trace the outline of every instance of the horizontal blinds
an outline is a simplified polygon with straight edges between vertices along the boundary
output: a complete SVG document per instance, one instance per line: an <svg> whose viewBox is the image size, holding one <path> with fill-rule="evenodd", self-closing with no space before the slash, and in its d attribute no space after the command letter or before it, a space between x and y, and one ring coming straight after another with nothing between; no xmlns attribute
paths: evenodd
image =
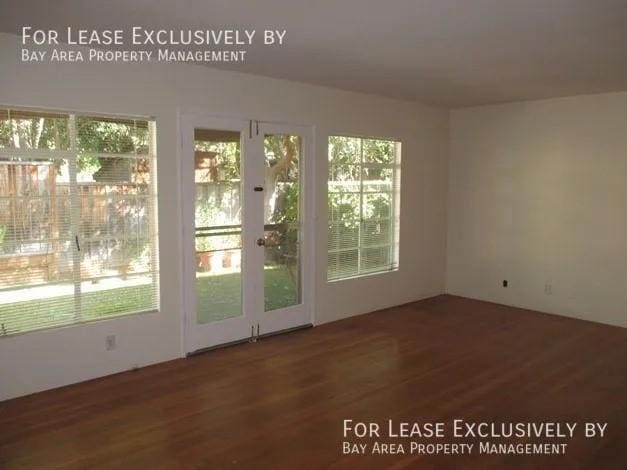
<svg viewBox="0 0 627 470"><path fill-rule="evenodd" d="M400 143L388 140L355 138L338 136L330 136L329 142L328 209L328 280L334 280L396 269L398 265L398 204L400 185Z"/></svg>
<svg viewBox="0 0 627 470"><path fill-rule="evenodd" d="M159 303L156 202L155 143L154 121L0 109L0 336L106 318L112 316L159 309Z"/></svg>

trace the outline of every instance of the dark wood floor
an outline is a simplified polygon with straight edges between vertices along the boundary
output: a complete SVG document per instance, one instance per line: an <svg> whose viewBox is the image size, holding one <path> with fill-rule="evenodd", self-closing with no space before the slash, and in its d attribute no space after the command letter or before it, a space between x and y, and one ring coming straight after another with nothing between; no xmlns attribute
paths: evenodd
<svg viewBox="0 0 627 470"><path fill-rule="evenodd" d="M443 296L249 344L247 344L0 403L0 468L142 468L146 469L209 468L518 468L627 468L627 330L449 296ZM566 456L497 456L475 455L467 457L405 455L397 456L342 456L342 419L364 420L445 421L458 418L475 421L608 421L607 437L589 440L579 436L569 442Z"/></svg>

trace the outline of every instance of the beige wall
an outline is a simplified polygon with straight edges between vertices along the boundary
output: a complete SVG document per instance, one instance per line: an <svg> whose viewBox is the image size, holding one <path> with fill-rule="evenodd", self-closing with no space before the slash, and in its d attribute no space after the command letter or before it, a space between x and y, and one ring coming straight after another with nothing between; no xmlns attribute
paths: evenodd
<svg viewBox="0 0 627 470"><path fill-rule="evenodd" d="M316 265L316 290L315 321L322 323L442 293L445 281L447 155L448 151L448 112L412 103L284 81L220 71L201 66L156 64L132 65L79 64L75 65L19 64L19 42L16 36L0 34L0 104L64 109L80 111L153 116L157 119L161 281L161 312L113 319L77 326L0 338L0 400L178 357L183 353L182 323L183 317L182 283L181 210L179 172L181 155L177 113L187 110L314 126L315 131ZM397 138L403 142L400 250L400 271L330 284L326 282L326 139L331 132ZM117 335L116 351L104 352L104 337L110 334Z"/></svg>
<svg viewBox="0 0 627 470"><path fill-rule="evenodd" d="M447 291L454 294L612 324L627 326L627 92L461 109L451 112L450 143L447 266ZM552 295L545 293L546 284L552 285ZM510 280L508 289L502 287L502 279Z"/></svg>

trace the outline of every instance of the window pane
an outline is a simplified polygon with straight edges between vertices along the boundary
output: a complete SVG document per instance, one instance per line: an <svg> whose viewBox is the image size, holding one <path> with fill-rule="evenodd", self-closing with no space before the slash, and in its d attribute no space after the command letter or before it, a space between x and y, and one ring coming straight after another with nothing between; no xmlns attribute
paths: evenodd
<svg viewBox="0 0 627 470"><path fill-rule="evenodd" d="M360 202L360 198L359 194L347 194L329 193L329 220L333 221L346 220L358 220L360 217L360 210L359 206Z"/></svg>
<svg viewBox="0 0 627 470"><path fill-rule="evenodd" d="M349 251L334 252L328 253L328 275L329 279L335 279L357 275L359 273L358 266L358 250L347 250Z"/></svg>
<svg viewBox="0 0 627 470"><path fill-rule="evenodd" d="M84 155L89 155L94 153L139 154L147 154L149 147L149 127L147 121L115 118L89 117L76 117L78 146L79 152Z"/></svg>
<svg viewBox="0 0 627 470"><path fill-rule="evenodd" d="M11 159L1 158L0 163L0 254L7 267L14 266L15 271L5 270L0 273L1 280L7 282L9 278L19 279L16 284L32 283L34 279L46 277L41 269L47 265L47 259L37 262L30 258L37 255L54 256L65 250L70 237L70 214L68 172L68 162L64 160L41 160ZM53 266L51 270L58 272L59 266ZM20 270L16 269L22 265L26 269ZM17 258L25 255L23 261Z"/></svg>
<svg viewBox="0 0 627 470"><path fill-rule="evenodd" d="M379 248L365 248L361 250L361 256L362 270L367 272L367 271L391 269L390 256L390 247L381 247Z"/></svg>
<svg viewBox="0 0 627 470"><path fill-rule="evenodd" d="M138 193L148 194L151 173L150 162L149 158L139 158L123 156L117 157L110 157L101 154L97 155L79 155L77 162L77 181L80 183L93 183L105 186L109 185L113 187L107 189L107 193L117 191L123 194Z"/></svg>
<svg viewBox="0 0 627 470"><path fill-rule="evenodd" d="M56 284L53 288L49 288L45 291L41 288L31 287L12 291L14 297L8 298L3 295L0 299L0 336L26 332L39 329L66 325L76 323L74 287L73 283L67 283Z"/></svg>
<svg viewBox="0 0 627 470"><path fill-rule="evenodd" d="M74 242L71 235L68 162L64 160L47 159L29 160L25 158L1 158L0 163L0 335L17 333L49 325L55 326L75 322L73 271L73 256Z"/></svg>
<svg viewBox="0 0 627 470"><path fill-rule="evenodd" d="M364 163L392 164L395 163L395 150L396 142L387 140L363 139L363 147Z"/></svg>
<svg viewBox="0 0 627 470"><path fill-rule="evenodd" d="M329 162L329 191L342 191L359 190L361 166L356 164L354 165L338 164Z"/></svg>
<svg viewBox="0 0 627 470"><path fill-rule="evenodd" d="M48 150L52 149L59 150L67 150L69 146L68 122L69 116L64 114L24 111L5 109L0 109L0 148L41 149Z"/></svg>
<svg viewBox="0 0 627 470"><path fill-rule="evenodd" d="M361 163L361 139L355 138L336 136L329 136L329 163L335 165L340 165Z"/></svg>
<svg viewBox="0 0 627 470"><path fill-rule="evenodd" d="M377 167L373 167L363 166L363 192L391 192L393 189L393 168Z"/></svg>
<svg viewBox="0 0 627 470"><path fill-rule="evenodd" d="M139 275L137 276L127 276L122 279L118 277L103 279L96 282L92 281L85 281L81 283L81 309L83 318L96 319L110 316L150 310L155 308L157 302L156 293L152 288L152 277L148 275Z"/></svg>
<svg viewBox="0 0 627 470"><path fill-rule="evenodd" d="M362 216L364 220L374 219L391 218L391 194L387 193L369 193L363 195L363 209Z"/></svg>
<svg viewBox="0 0 627 470"><path fill-rule="evenodd" d="M346 221L334 222L329 225L328 250L336 250L348 248L354 248L358 247L359 241L359 229L360 223L358 220Z"/></svg>
<svg viewBox="0 0 627 470"><path fill-rule="evenodd" d="M368 221L364 221L363 226L363 230L361 238L362 242L362 246L387 245L391 244L391 220L370 220Z"/></svg>
<svg viewBox="0 0 627 470"><path fill-rule="evenodd" d="M150 193L150 160L146 158L110 157L103 154L80 154L77 161L77 200L80 216L78 228L80 247L81 310L84 317L90 318L156 309L156 296L152 289L153 273L156 269L151 235L154 231L155 200ZM103 133L116 128L110 127L103 125L97 128L103 142L116 140L116 136L108 136Z"/></svg>

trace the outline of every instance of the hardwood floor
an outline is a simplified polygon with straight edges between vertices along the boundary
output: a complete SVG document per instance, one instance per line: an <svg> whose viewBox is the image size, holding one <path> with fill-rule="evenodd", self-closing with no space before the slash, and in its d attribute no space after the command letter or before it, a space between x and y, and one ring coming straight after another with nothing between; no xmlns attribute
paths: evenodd
<svg viewBox="0 0 627 470"><path fill-rule="evenodd" d="M150 367L0 403L0 468L140 468L149 469L212 468L427 468L627 468L627 330L450 296L442 296L310 329ZM571 440L541 439L533 442L568 442L565 456L480 455L477 448L471 456L410 455L407 438L404 456L342 455L343 419L380 422L384 434L387 419L412 422L443 421L448 425L455 418L471 421L522 422L608 422L604 439L586 439L580 432ZM482 440L446 438L419 441L424 443L477 442ZM375 442L350 438L356 442Z"/></svg>

